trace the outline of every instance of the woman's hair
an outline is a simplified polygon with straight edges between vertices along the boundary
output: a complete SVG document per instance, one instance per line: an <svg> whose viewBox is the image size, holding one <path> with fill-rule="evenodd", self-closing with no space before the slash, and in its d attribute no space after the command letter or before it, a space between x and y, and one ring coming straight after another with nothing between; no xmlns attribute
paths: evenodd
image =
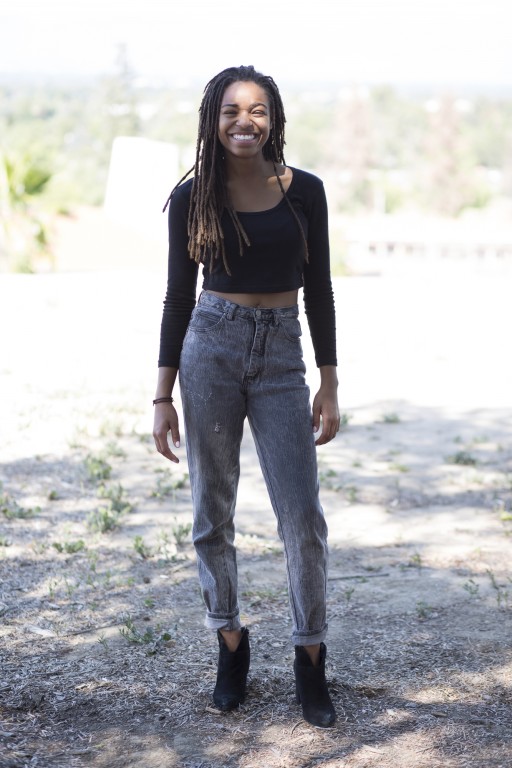
<svg viewBox="0 0 512 768"><path fill-rule="evenodd" d="M218 127L222 97L227 87L236 82L253 82L265 90L269 100L271 127L268 139L262 149L264 159L272 161L281 190L301 230L307 255L307 244L301 224L286 194L275 164L284 164L284 131L286 119L280 94L274 79L256 71L253 66L239 66L225 69L210 80L205 87L199 111L199 121L195 163L191 169L182 177L169 196L164 211L178 186L194 171L188 219L189 254L197 263L209 261L212 270L214 259L221 257L226 273L231 274L226 258L221 220L224 209L228 211L238 236L240 255L243 251L243 244L251 245L236 212L228 200L223 148L218 138Z"/></svg>

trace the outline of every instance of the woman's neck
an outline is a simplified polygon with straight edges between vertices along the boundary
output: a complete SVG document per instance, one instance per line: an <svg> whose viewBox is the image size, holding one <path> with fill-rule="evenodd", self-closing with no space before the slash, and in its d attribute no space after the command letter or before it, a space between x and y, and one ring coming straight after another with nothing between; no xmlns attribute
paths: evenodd
<svg viewBox="0 0 512 768"><path fill-rule="evenodd" d="M271 160L265 160L262 155L248 159L243 159L226 157L226 175L228 182L243 179L257 179L268 178L276 173L275 167Z"/></svg>

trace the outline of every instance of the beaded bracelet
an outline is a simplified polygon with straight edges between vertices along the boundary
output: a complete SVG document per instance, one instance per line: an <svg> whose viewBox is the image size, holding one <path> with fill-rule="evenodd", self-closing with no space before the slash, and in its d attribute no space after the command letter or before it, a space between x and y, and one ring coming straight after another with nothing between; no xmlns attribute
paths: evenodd
<svg viewBox="0 0 512 768"><path fill-rule="evenodd" d="M163 397L153 400L153 405L157 405L156 404L165 402L166 403L173 403L174 399L171 397Z"/></svg>

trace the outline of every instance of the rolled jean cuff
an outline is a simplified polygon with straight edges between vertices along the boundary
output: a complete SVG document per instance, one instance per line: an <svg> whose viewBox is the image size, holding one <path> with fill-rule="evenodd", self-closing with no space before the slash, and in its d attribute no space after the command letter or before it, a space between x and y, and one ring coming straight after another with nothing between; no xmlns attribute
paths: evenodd
<svg viewBox="0 0 512 768"><path fill-rule="evenodd" d="M317 631L302 632L298 631L292 634L292 641L295 646L306 646L315 645L325 641L327 635L328 625L326 624L321 630Z"/></svg>
<svg viewBox="0 0 512 768"><path fill-rule="evenodd" d="M221 617L217 615L207 613L205 619L204 624L207 629L217 630L224 629L229 631L240 629L242 625L240 619L239 610L235 614L225 617Z"/></svg>

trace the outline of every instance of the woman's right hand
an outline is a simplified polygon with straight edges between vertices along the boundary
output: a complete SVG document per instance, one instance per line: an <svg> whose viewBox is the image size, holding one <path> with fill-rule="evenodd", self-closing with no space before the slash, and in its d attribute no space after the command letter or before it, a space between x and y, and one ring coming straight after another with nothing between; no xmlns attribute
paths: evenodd
<svg viewBox="0 0 512 768"><path fill-rule="evenodd" d="M171 450L169 445L168 434L170 431L173 444L176 448L180 448L180 441L179 422L177 412L172 403L159 403L155 405L153 435L158 452L174 463L179 463L179 459Z"/></svg>

